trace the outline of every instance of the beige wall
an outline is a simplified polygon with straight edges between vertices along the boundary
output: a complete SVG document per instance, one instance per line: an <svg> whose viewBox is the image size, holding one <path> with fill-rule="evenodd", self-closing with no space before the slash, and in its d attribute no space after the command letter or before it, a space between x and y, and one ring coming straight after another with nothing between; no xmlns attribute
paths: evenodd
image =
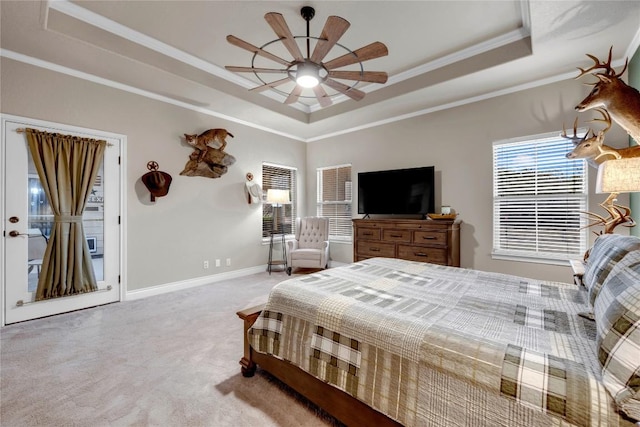
<svg viewBox="0 0 640 427"><path fill-rule="evenodd" d="M315 208L315 168L350 163L355 184L358 172L375 170L435 165L436 169L436 208L443 204L451 205L459 214L459 218L463 221L461 233L461 263L463 267L508 273L550 280L571 281L570 267L492 260L492 145L493 141L551 132L560 132L564 122L571 126L576 115L572 109L587 93L589 88L574 80L569 80L460 107L312 143L308 146L307 171L308 212ZM607 144L622 147L626 140L624 132L615 124L607 136ZM332 258L342 257L341 261L352 261L352 253L341 247L336 252L332 245ZM598 205L606 196L592 194L590 211L604 213ZM595 169L590 169L590 187L594 189ZM592 116L588 113L582 113L579 120L587 120ZM354 200L354 211L357 218L357 200Z"/></svg>
<svg viewBox="0 0 640 427"><path fill-rule="evenodd" d="M26 117L123 134L127 136L126 158L128 179L124 187L127 203L126 221L128 229L126 238L128 289L132 290L161 285L234 270L266 264L268 247L261 240L261 207L247 204L244 194L245 174L250 171L261 182L261 166L263 161L295 167L300 170L299 187L305 189L306 144L146 98L3 58L1 64L2 113ZM200 132L210 128L226 128L236 137L228 139L226 151L237 159L226 174L217 179L179 176L193 149L180 140L183 133ZM161 170L171 173L173 179L169 194L152 203L140 177L147 172L146 165L149 160L158 161ZM215 268L213 260L221 258L223 267ZM203 270L204 259L210 260L211 269ZM231 267L224 267L226 257L232 259ZM299 209L304 215L304 205L300 202Z"/></svg>
<svg viewBox="0 0 640 427"><path fill-rule="evenodd" d="M97 129L127 135L126 159L128 179L124 187L126 198L128 290L141 289L266 264L267 248L260 239L261 207L247 205L243 193L245 174L252 171L259 183L262 161L298 167L301 193L299 215L315 214L316 167L352 163L354 178L359 171L435 165L437 182L436 205L449 204L459 212L462 222L462 266L553 280L570 281L569 267L492 260L492 141L558 131L564 122L570 125L575 117L573 107L589 90L579 82L571 80L312 143L306 144L181 108L3 58L1 65L2 113ZM214 127L226 128L236 136L230 139L226 150L238 160L220 179L178 176L192 150L179 139L183 133L197 132ZM140 179L149 160L156 160L162 169L174 177L169 195L152 204ZM352 261L352 246L332 242L332 259L343 262ZM627 143L624 135L615 124L607 137L607 144L620 147ZM215 258L232 258L232 267L213 268ZM592 195L590 211L599 212L603 195ZM202 262L206 258L213 264L209 270L202 270ZM596 173L590 170L591 189ZM584 120L591 116L584 113L579 117Z"/></svg>

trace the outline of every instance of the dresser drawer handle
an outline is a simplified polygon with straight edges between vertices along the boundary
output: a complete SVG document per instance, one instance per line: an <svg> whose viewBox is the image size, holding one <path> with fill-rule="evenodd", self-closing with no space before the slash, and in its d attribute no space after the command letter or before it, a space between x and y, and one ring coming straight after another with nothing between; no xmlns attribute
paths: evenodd
<svg viewBox="0 0 640 427"><path fill-rule="evenodd" d="M374 234L370 232L366 232L361 234L363 234L363 235L367 236L371 236Z"/></svg>
<svg viewBox="0 0 640 427"><path fill-rule="evenodd" d="M433 240L438 239L434 236L423 236L422 238L425 240Z"/></svg>
<svg viewBox="0 0 640 427"><path fill-rule="evenodd" d="M421 252L417 252L419 253L414 253L415 256L424 257L428 257L428 254Z"/></svg>
<svg viewBox="0 0 640 427"><path fill-rule="evenodd" d="M390 237L403 237L403 235L401 234L391 234Z"/></svg>
<svg viewBox="0 0 640 427"><path fill-rule="evenodd" d="M370 251L375 252L380 252L380 249L378 248L370 248Z"/></svg>

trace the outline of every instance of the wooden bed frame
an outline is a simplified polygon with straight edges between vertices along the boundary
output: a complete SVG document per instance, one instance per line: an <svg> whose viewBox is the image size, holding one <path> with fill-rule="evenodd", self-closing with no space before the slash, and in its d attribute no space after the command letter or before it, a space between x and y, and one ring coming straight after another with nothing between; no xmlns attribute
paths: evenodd
<svg viewBox="0 0 640 427"><path fill-rule="evenodd" d="M244 322L244 355L240 361L242 376L251 377L255 374L257 365L293 389L347 426L358 426L367 425L400 427L401 424L372 408L359 400L331 385L320 380L290 363L253 350L247 339L247 332L256 320L263 309L264 304L242 310L236 313Z"/></svg>

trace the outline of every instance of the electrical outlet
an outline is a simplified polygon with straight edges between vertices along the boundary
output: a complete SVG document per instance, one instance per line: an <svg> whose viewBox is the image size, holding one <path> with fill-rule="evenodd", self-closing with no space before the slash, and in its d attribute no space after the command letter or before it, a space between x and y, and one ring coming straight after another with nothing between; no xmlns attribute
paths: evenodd
<svg viewBox="0 0 640 427"><path fill-rule="evenodd" d="M220 267L221 265L221 261L220 259L216 259L215 261L215 265L216 267Z"/></svg>
<svg viewBox="0 0 640 427"><path fill-rule="evenodd" d="M226 261L226 266L231 266L231 258L227 258Z"/></svg>
<svg viewBox="0 0 640 427"><path fill-rule="evenodd" d="M206 259L203 263L203 267L204 269L208 269L209 267L209 261L207 260Z"/></svg>

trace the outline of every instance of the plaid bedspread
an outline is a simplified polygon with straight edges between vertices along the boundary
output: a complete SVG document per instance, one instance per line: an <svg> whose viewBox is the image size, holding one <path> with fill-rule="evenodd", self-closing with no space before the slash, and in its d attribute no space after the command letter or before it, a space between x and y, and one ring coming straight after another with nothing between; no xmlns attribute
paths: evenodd
<svg viewBox="0 0 640 427"><path fill-rule="evenodd" d="M406 426L441 425L581 425L634 425L619 416L612 400L601 383L599 366L595 352L595 325L576 314L586 311L586 293L575 285L534 280L520 277L393 259L376 258L288 280L274 287L265 309L247 334L253 349L287 361L352 395Z"/></svg>

